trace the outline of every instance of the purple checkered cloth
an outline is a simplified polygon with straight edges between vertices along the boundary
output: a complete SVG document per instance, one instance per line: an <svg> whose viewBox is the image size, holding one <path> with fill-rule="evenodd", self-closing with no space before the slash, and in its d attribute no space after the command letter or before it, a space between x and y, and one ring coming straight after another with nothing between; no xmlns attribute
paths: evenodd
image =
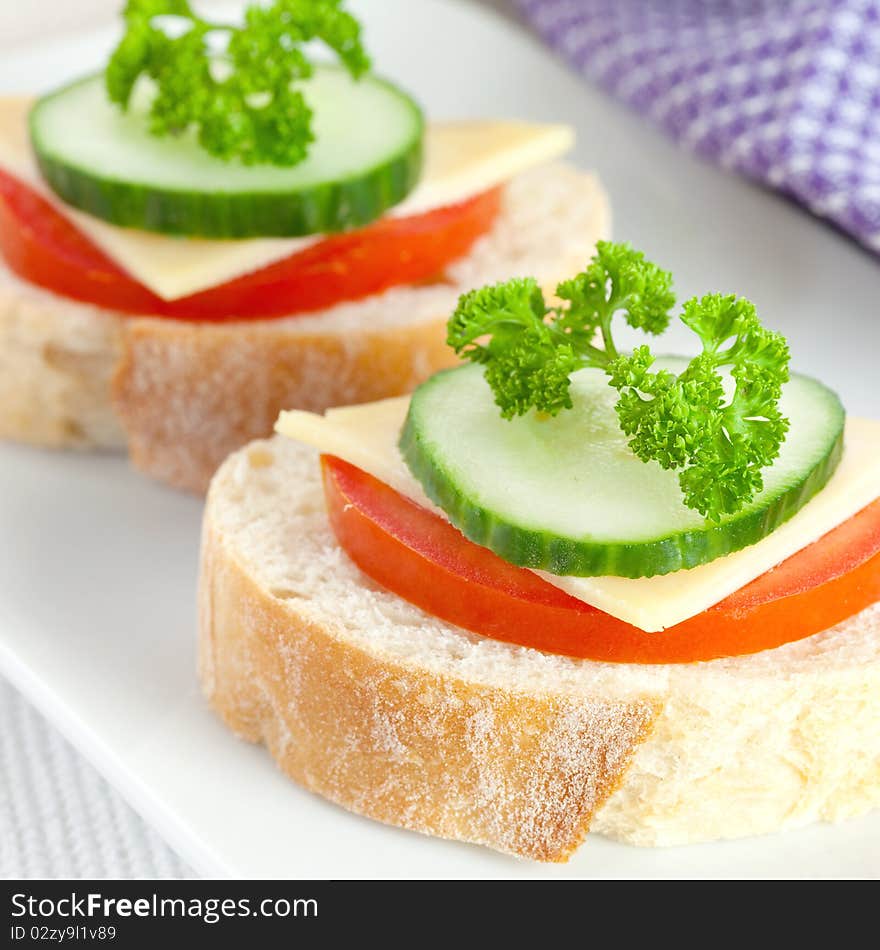
<svg viewBox="0 0 880 950"><path fill-rule="evenodd" d="M880 0L516 0L524 15L544 39L581 73L649 118L685 146L722 165L779 190L839 226L875 252L880 252Z"/></svg>

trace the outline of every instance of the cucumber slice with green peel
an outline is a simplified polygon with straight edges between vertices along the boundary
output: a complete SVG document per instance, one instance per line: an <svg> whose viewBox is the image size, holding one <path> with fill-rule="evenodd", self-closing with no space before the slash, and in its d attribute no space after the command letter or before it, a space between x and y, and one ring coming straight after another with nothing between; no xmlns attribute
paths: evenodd
<svg viewBox="0 0 880 950"><path fill-rule="evenodd" d="M467 538L490 549L510 563L562 575L643 577L694 567L757 542L787 520L827 483L842 456L845 413L837 395L816 380L795 374L784 387L779 409L790 419L790 429L777 461L763 472L765 489L746 507L714 524L683 504L677 473L638 459L629 448L614 410L617 394L601 369L583 369L572 375L573 408L551 418L532 413L509 421L502 419L480 365L470 364L437 374L415 391L400 441L402 455L425 491ZM669 356L656 363L679 374L689 361Z"/></svg>
<svg viewBox="0 0 880 950"><path fill-rule="evenodd" d="M321 65L301 89L313 111L315 139L305 160L294 166L252 165L223 161L200 148L193 134L160 138L149 134L147 110L151 95L149 83L139 87L127 113L108 100L102 75L89 77L39 99L30 115L31 142L46 183L68 204L116 225L170 234L232 239L259 236L297 236L361 228L404 199L418 181L422 163L423 117L416 103L391 83L370 75L357 81L341 68Z"/></svg>

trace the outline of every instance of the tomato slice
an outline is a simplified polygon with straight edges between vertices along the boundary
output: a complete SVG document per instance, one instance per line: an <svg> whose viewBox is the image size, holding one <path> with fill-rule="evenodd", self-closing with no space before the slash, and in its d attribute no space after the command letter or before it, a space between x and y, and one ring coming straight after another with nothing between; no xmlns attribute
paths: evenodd
<svg viewBox="0 0 880 950"><path fill-rule="evenodd" d="M500 187L460 203L409 217L386 217L361 230L330 236L283 260L209 290L173 301L164 301L127 274L38 193L0 169L0 252L12 270L24 279L60 295L126 313L205 321L281 317L323 309L343 301L356 300L392 287L439 279L452 261L466 254L478 238L490 229L502 204Z"/></svg>
<svg viewBox="0 0 880 950"><path fill-rule="evenodd" d="M448 523L362 471L334 457L322 456L323 480L330 521L340 545L366 574L388 589L439 618L488 637L567 656L620 663L685 663L758 652L815 634L855 614L880 599L880 499L820 539L710 609L662 632L649 634L567 594L527 570L505 562L494 553L471 542Z"/></svg>

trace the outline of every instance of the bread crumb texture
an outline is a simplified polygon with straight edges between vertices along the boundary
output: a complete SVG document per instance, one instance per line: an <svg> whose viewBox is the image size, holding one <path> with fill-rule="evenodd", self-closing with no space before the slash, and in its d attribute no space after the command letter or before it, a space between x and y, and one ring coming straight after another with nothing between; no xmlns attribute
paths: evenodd
<svg viewBox="0 0 880 950"><path fill-rule="evenodd" d="M200 667L203 686L212 706L240 737L265 743L285 773L306 787L362 815L422 832L477 843L536 860L565 861L590 829L636 845L665 845L765 833L821 819L834 820L864 811L880 802L880 607L815 637L758 655L683 666L623 666L567 659L475 636L426 614L367 580L338 547L327 524L315 452L278 437L254 444L226 461L213 482L206 511L200 593Z"/></svg>
<svg viewBox="0 0 880 950"><path fill-rule="evenodd" d="M122 351L123 323L116 315L105 313L101 309L67 301L20 281L0 263L0 438L62 448L114 448L124 446L125 438L110 401L110 382Z"/></svg>

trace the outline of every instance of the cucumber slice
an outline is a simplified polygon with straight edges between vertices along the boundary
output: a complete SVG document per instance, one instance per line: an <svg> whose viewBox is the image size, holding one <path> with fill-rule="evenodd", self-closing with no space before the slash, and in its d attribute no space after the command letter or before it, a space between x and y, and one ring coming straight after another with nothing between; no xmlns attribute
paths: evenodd
<svg viewBox="0 0 880 950"><path fill-rule="evenodd" d="M572 375L573 408L553 418L539 418L534 412L507 422L501 418L480 366L471 364L437 374L414 393L399 445L407 463L428 494L468 538L492 550L510 563L562 575L643 577L694 567L757 542L794 514L828 481L842 455L845 412L837 396L818 381L795 374L784 388L780 407L792 424L776 463L764 472L765 488L750 505L714 525L683 504L677 474L636 458L618 424L614 406L617 396L600 369L584 369ZM679 373L688 361L670 356L657 363Z"/></svg>
<svg viewBox="0 0 880 950"><path fill-rule="evenodd" d="M148 85L140 87L127 114L108 100L102 75L88 77L38 100L30 116L31 139L42 174L49 185L68 204L117 225L162 233L219 238L242 238L256 236L295 236L363 227L403 199L417 183L422 163L423 118L418 106L393 84L370 75L356 82L342 68L320 66L302 88L314 114L313 125L316 138L306 159L296 166L251 165L223 161L200 149L193 135L159 138L149 134L146 115L151 93Z"/></svg>

